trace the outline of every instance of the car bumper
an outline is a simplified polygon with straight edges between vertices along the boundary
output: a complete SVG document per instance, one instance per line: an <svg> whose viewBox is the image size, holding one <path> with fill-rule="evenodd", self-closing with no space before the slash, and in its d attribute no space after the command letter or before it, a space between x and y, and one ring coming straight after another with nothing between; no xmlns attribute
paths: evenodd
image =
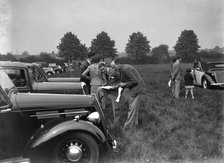
<svg viewBox="0 0 224 163"><path fill-rule="evenodd" d="M224 83L212 83L211 86L215 86L224 87Z"/></svg>

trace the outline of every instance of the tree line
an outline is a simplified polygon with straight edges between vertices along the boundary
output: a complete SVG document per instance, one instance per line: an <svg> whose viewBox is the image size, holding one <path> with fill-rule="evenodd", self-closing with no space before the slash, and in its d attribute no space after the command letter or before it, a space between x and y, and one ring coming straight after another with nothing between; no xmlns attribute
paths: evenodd
<svg viewBox="0 0 224 163"><path fill-rule="evenodd" d="M91 46L87 47L86 45L81 43L77 36L71 32L65 33L63 37L60 39L60 43L57 47L58 51L58 56L62 58L62 61L52 57L52 53L42 52L38 56L34 55L29 55L26 51L22 53L23 58L17 59L11 54L9 52L6 56L0 55L0 60L7 58L11 60L17 60L27 62L45 61L46 62L71 62L74 60L82 60L86 58L88 52L93 52L100 56L103 59L109 58L113 58L117 56L117 50L115 47L115 41L111 39L109 35L104 31L103 31L97 35L91 42ZM160 45L151 49L150 42L144 34L140 32L136 32L131 34L125 47L125 52L128 56L123 57L123 61L135 64L160 63L169 63L171 59L169 52L169 47L165 44ZM192 62L195 58L220 56L222 53L214 53L214 51L199 51L198 39L196 35L193 30L183 30L178 38L175 46L173 47L175 51L175 55L182 57L183 62Z"/></svg>

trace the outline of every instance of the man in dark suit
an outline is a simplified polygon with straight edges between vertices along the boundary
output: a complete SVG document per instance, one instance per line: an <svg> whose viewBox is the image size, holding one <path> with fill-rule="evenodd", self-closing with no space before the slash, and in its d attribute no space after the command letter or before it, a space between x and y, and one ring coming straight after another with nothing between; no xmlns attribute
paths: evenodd
<svg viewBox="0 0 224 163"><path fill-rule="evenodd" d="M139 103L140 99L139 97L142 92L145 85L145 84L142 78L134 66L126 64L120 64L116 57L111 63L111 67L120 73L120 77L121 83L119 83L119 87L120 87L124 88L122 95L128 103L129 107L127 120L126 121L123 127L124 130L129 129L133 129L131 128L137 127L138 123L138 117ZM118 110L117 109L116 114L117 122L120 115L118 115L120 111Z"/></svg>
<svg viewBox="0 0 224 163"><path fill-rule="evenodd" d="M82 74L88 67L91 63L91 58L96 54L93 52L89 52L87 56L87 59L83 61L79 68L80 68L81 73L80 80L81 82L85 82L87 86L88 90L89 94L90 92L90 88L91 88L90 84L90 80L83 77Z"/></svg>

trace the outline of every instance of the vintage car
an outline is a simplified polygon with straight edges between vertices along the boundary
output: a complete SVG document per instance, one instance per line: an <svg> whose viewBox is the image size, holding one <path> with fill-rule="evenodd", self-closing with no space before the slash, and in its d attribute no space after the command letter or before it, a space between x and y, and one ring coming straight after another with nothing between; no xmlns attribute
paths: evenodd
<svg viewBox="0 0 224 163"><path fill-rule="evenodd" d="M56 73L52 67L43 67L44 72L50 77L54 75Z"/></svg>
<svg viewBox="0 0 224 163"><path fill-rule="evenodd" d="M199 60L195 62L194 61L193 70L193 75L195 80L195 84L201 86L206 89L208 88L215 87L224 87L224 61L211 61Z"/></svg>
<svg viewBox="0 0 224 163"><path fill-rule="evenodd" d="M80 94L88 94L88 89L85 83L76 81L71 78L71 80L68 78L48 78L39 64L31 63L14 62L8 61L0 61L0 66L4 69L20 92L26 92L49 93L53 93Z"/></svg>
<svg viewBox="0 0 224 163"><path fill-rule="evenodd" d="M54 72L58 74L58 73L62 73L63 71L63 70L60 65L58 65L55 63L49 63L48 67L52 68L54 71Z"/></svg>
<svg viewBox="0 0 224 163"><path fill-rule="evenodd" d="M99 159L99 154L102 149L116 149L116 142L110 134L107 128L103 112L95 96L87 95L57 94L19 93L7 74L3 69L0 69L0 143L0 163L3 159L9 162L27 162L31 161L32 163L39 162L53 162L51 163L63 162L67 163L84 162L97 163Z"/></svg>

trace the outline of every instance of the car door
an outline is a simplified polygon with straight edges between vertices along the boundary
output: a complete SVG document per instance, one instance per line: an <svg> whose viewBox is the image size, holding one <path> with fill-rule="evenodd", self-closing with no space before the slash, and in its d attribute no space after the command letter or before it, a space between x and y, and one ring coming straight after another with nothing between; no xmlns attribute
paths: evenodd
<svg viewBox="0 0 224 163"><path fill-rule="evenodd" d="M4 91L0 85L0 160L9 158L14 157L22 156L24 150L28 141L31 137L34 132L36 131L37 127L36 123L36 119L32 119L27 115L22 112L18 109L13 109L13 105L9 100L9 99Z"/></svg>
<svg viewBox="0 0 224 163"><path fill-rule="evenodd" d="M194 72L195 84L200 85L201 85L202 77L204 74L203 70L202 69L201 64L199 61L196 65L195 63L194 70Z"/></svg>

